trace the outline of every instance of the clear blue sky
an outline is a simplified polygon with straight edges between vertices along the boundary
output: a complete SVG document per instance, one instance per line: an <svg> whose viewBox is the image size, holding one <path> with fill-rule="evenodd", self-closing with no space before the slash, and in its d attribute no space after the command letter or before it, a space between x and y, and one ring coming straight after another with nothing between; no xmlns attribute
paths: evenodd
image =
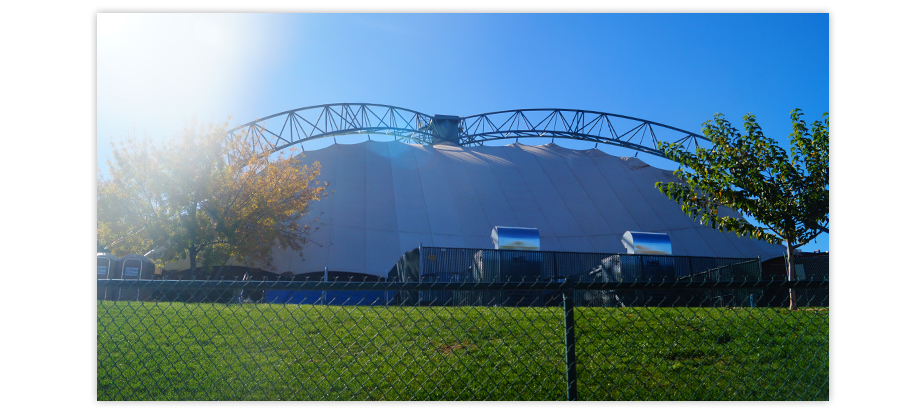
<svg viewBox="0 0 900 415"><path fill-rule="evenodd" d="M765 133L787 147L791 109L802 108L809 123L829 110L829 18L827 14L321 14L122 15L100 14L97 18L97 127L98 165L104 166L110 140L118 141L133 131L162 139L173 136L188 118L221 122L231 115L233 126L289 109L326 103L363 102L394 105L431 114L469 115L509 109L553 107L602 111L646 119L700 133L702 124L719 111L738 127L746 113L755 114ZM828 235L803 248L828 250ZM660 167L674 169L675 164L639 156ZM633 152L605 148L609 153L633 156Z"/></svg>

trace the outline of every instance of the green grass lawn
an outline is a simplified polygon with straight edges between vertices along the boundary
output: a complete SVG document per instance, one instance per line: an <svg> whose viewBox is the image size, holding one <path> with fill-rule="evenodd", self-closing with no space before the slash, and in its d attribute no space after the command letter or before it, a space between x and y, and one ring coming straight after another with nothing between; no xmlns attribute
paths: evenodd
<svg viewBox="0 0 900 415"><path fill-rule="evenodd" d="M98 353L97 388L99 400L560 400L566 398L563 313L560 308L426 307L363 307L266 304L195 304L156 302L105 302L98 302ZM782 309L670 308L575 308L579 400L828 400L828 309L811 309L792 312Z"/></svg>

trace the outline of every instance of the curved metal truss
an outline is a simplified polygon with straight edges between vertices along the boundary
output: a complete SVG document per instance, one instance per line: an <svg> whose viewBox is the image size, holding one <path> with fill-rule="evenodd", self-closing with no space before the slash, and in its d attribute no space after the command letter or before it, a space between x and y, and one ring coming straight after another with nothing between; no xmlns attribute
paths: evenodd
<svg viewBox="0 0 900 415"><path fill-rule="evenodd" d="M703 136L659 123L621 115L583 110L559 109L525 109L502 111L462 117L442 115L431 116L416 111L388 105L357 103L340 103L305 107L279 113L236 127L228 132L231 137L242 131L249 135L258 151L272 151L299 144L303 149L303 143L312 140L330 138L345 135L389 135L400 141L422 144L452 143L465 146L482 145L487 141L529 138L569 139L619 146L662 157L655 145L661 141L681 144L686 150L691 151L698 146L698 140L709 141Z"/></svg>

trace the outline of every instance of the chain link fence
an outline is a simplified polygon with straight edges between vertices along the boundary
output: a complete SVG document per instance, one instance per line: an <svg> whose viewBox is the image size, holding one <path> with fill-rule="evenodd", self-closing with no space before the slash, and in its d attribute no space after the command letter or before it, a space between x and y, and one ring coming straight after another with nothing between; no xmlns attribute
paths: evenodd
<svg viewBox="0 0 900 415"><path fill-rule="evenodd" d="M759 276L753 281L741 278L646 281L603 281L575 278L526 281L415 280L398 278L390 282L98 280L97 341L97 400L730 400L828 400L829 388L827 281L775 281ZM779 292L796 289L803 300L800 310L790 311Z"/></svg>

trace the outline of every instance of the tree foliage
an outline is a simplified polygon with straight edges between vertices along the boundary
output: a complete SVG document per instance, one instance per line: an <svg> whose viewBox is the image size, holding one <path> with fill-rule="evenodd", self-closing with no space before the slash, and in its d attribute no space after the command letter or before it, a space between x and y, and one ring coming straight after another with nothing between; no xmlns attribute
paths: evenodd
<svg viewBox="0 0 900 415"><path fill-rule="evenodd" d="M721 231L732 232L740 236L748 236L771 243L784 243L787 247L789 279L793 279L793 249L811 241L823 232L828 233L829 213L829 192L828 187L829 165L829 122L828 113L809 127L801 118L802 111L796 108L791 114L792 127L790 155L772 139L765 137L754 116L749 114L744 117L744 134L739 133L721 114L715 114L714 120L704 123L704 134L713 143L710 149L697 148L696 153L685 152L678 144L659 143L658 148L669 158L682 164L674 173L681 181L655 184L661 192L682 205L682 210L692 218ZM725 215L720 210L724 207L753 218L759 224L754 224L742 218Z"/></svg>
<svg viewBox="0 0 900 415"><path fill-rule="evenodd" d="M223 265L229 258L244 264L272 266L272 248L276 246L300 252L314 230L309 223L301 223L301 218L309 212L310 203L325 197L325 185L315 180L319 173L319 165L305 166L290 154L257 152L247 134L226 139L227 123L200 126L196 122L185 127L175 140L158 144L149 139L127 138L124 142L112 145L112 155L108 160L108 178L98 172L98 241L117 255L132 253L148 253L162 263L188 258L193 272L198 260L207 265Z"/></svg>

